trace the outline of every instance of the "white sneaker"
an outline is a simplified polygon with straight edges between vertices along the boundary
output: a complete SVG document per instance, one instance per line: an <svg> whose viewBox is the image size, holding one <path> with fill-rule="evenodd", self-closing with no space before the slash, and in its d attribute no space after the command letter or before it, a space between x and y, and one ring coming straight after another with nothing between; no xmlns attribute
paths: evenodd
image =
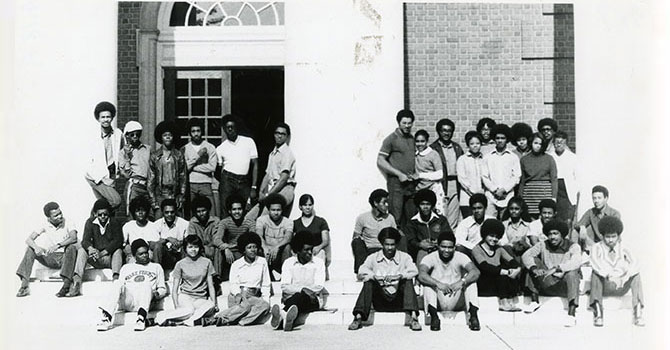
<svg viewBox="0 0 670 350"><path fill-rule="evenodd" d="M276 304L272 306L271 311L271 327L276 330L276 329L280 329L282 325L282 319L280 305Z"/></svg>
<svg viewBox="0 0 670 350"><path fill-rule="evenodd" d="M284 331L291 331L293 327L293 324L296 319L298 315L298 309L296 305L291 305L287 311L286 316L286 318L284 322Z"/></svg>
<svg viewBox="0 0 670 350"><path fill-rule="evenodd" d="M106 331L112 328L112 321L105 318L98 323L96 327L97 331Z"/></svg>
<svg viewBox="0 0 670 350"><path fill-rule="evenodd" d="M529 314L534 312L540 308L541 304L540 304L537 302L532 302L528 305L527 305L524 311L524 312Z"/></svg>
<svg viewBox="0 0 670 350"><path fill-rule="evenodd" d="M577 320L575 316L568 315L565 320L565 322L564 326L567 327L573 327L577 325Z"/></svg>
<svg viewBox="0 0 670 350"><path fill-rule="evenodd" d="M138 318L135 324L134 330L137 331L144 331L146 328L146 323L144 319L145 318Z"/></svg>

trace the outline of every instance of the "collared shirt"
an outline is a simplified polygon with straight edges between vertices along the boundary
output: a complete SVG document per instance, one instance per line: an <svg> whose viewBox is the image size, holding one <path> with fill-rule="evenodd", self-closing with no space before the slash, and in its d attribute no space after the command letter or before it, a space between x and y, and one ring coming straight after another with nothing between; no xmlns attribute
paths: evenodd
<svg viewBox="0 0 670 350"><path fill-rule="evenodd" d="M256 232L268 246L275 247L285 239L287 235L290 237L293 231L293 222L287 218L282 216L279 224L274 223L270 217L266 214L259 217L256 222Z"/></svg>
<svg viewBox="0 0 670 350"><path fill-rule="evenodd" d="M238 237L247 232L256 232L256 224L253 220L247 219L243 219L241 224L238 226L230 215L229 216L219 221L219 223L215 234L213 238L213 244L220 248L225 244L231 251L237 251L237 241Z"/></svg>
<svg viewBox="0 0 670 350"><path fill-rule="evenodd" d="M217 231L219 223L219 219L214 216L210 216L205 224L203 226L195 215L189 222L187 231L187 235L196 235L201 238L204 246L214 246L214 236Z"/></svg>
<svg viewBox="0 0 670 350"><path fill-rule="evenodd" d="M435 183L439 183L443 176L442 162L438 153L434 149L427 147L424 151L415 153L415 171L420 175L420 179L416 187L417 190L429 188Z"/></svg>
<svg viewBox="0 0 670 350"><path fill-rule="evenodd" d="M132 220L126 223L125 223L122 229L124 238L124 244L126 245L130 244L137 239L143 239L147 242L156 242L160 240L160 236L157 225L153 222L149 221L148 220L146 225L142 227L138 225L136 220Z"/></svg>
<svg viewBox="0 0 670 350"><path fill-rule="evenodd" d="M594 233L594 238L596 242L600 241L602 236L598 228L598 224L601 219L606 216L613 216L617 218L621 219L620 213L615 209L607 205L606 205L600 210L594 207L588 210L584 213L582 217L576 225L578 227L583 226L587 228L591 227Z"/></svg>
<svg viewBox="0 0 670 350"><path fill-rule="evenodd" d="M492 139L487 142L482 142L481 146L480 151L484 156L486 156L496 150L496 145L495 140Z"/></svg>
<svg viewBox="0 0 670 350"><path fill-rule="evenodd" d="M130 154L122 150L119 162L119 168L125 173L128 178L132 178L145 180L148 178L150 157L151 153L149 147L141 143L137 148L132 148Z"/></svg>
<svg viewBox="0 0 670 350"><path fill-rule="evenodd" d="M286 184L295 184L296 164L296 160L291 150L285 142L279 147L275 147L273 151L269 155L267 168L266 172L270 181L270 187L274 186L274 183L280 179L282 173L286 172L289 176Z"/></svg>
<svg viewBox="0 0 670 350"><path fill-rule="evenodd" d="M91 151L90 162L86 172L86 178L97 184L102 182L107 185L111 185L115 182L110 176L109 166L116 163L118 167L119 153L122 147L123 143L122 133L119 129L113 128L109 134L105 135L101 134L99 124L96 124L96 127L100 133L89 139L91 143L85 146ZM111 146L111 153L109 146L104 144L109 139ZM110 164L110 155L112 158Z"/></svg>
<svg viewBox="0 0 670 350"><path fill-rule="evenodd" d="M553 153L551 154L555 161L557 170L557 179L563 179L565 184L567 194L569 199L572 204L576 204L577 188L578 188L577 183L577 157L573 152L566 148L562 154Z"/></svg>
<svg viewBox="0 0 670 350"><path fill-rule="evenodd" d="M189 222L184 219L180 217L176 217L175 221L170 226L166 222L164 217L160 219L155 222L161 239L173 238L181 242L187 234Z"/></svg>
<svg viewBox="0 0 670 350"><path fill-rule="evenodd" d="M224 171L227 171L237 175L247 175L249 171L250 161L258 158L258 154L257 147L253 139L239 134L234 142L227 139L220 144L216 149L216 155L218 162L218 164L222 166Z"/></svg>
<svg viewBox="0 0 670 350"><path fill-rule="evenodd" d="M629 276L633 276L639 272L639 267L630 250L623 246L621 242L617 242L611 250L602 240L590 247L590 262L594 272L603 277L611 276L616 277Z"/></svg>
<svg viewBox="0 0 670 350"><path fill-rule="evenodd" d="M326 291L323 287L325 283L325 263L319 257L312 257L312 260L304 264L300 263L296 256L293 256L284 261L282 265L281 286L291 285L298 286L314 286L318 290L317 295L321 308L324 305L323 300L323 293ZM285 292L285 288L282 288L282 302L289 298L292 294Z"/></svg>
<svg viewBox="0 0 670 350"><path fill-rule="evenodd" d="M519 158L507 149L500 152L494 149L493 151L485 155L485 161L486 165L483 169L482 179L486 190L487 199L499 207L506 207L509 200L514 194L512 189L519 183L521 172ZM501 187L507 194L503 199L496 199L492 192Z"/></svg>
<svg viewBox="0 0 670 350"><path fill-rule="evenodd" d="M471 249L482 240L480 232L481 226L485 220L495 218L487 215L486 214L481 223L477 223L472 215L460 222L456 229L455 234L456 240L456 244L460 245L469 249Z"/></svg>
<svg viewBox="0 0 670 350"><path fill-rule="evenodd" d="M565 272L579 269L582 263L581 258L581 250L578 244L572 243L567 239L564 239L560 245L553 247L545 241L539 242L525 252L522 256L522 261L525 267L529 270L532 266L536 266L535 258L538 256L547 269L551 269L558 266L561 270Z"/></svg>
<svg viewBox="0 0 670 350"><path fill-rule="evenodd" d="M540 241L543 241L547 239L543 232L543 224L541 218L532 221L529 225L528 236L533 236L537 237Z"/></svg>
<svg viewBox="0 0 670 350"><path fill-rule="evenodd" d="M501 246L506 245L511 245L517 242L522 240L529 244L529 240L527 237L529 234L530 228L530 224L521 219L517 224L512 223L511 219L508 219L502 222L505 228L505 232L499 243Z"/></svg>
<svg viewBox="0 0 670 350"><path fill-rule="evenodd" d="M381 229L388 227L397 228L394 217L390 213L385 217L375 218L371 211L359 215L356 220L354 230L353 239L360 238L363 240L367 248L382 248L381 244L378 239L378 235Z"/></svg>
<svg viewBox="0 0 670 350"><path fill-rule="evenodd" d="M425 239L436 240L440 232L451 231L451 228L448 221L445 217L432 212L428 221L422 220L420 213L417 213L406 225L404 229L407 239L408 245L408 253L415 259L420 249L420 242Z"/></svg>
<svg viewBox="0 0 670 350"><path fill-rule="evenodd" d="M189 174L189 183L213 183L212 177L217 165L217 151L213 145L207 141L203 140L200 145L195 145L191 142L187 143L182 149L184 156L187 168L192 168ZM199 152L202 148L206 150L206 157L207 161L205 162L200 161L201 158Z"/></svg>
<svg viewBox="0 0 670 350"><path fill-rule="evenodd" d="M482 178L483 168L486 166L483 155L480 153L476 156L469 151L457 159L457 174L458 180L462 188L460 194L460 206L468 206L470 195L463 189L466 188L472 193L484 193Z"/></svg>
<svg viewBox="0 0 670 350"><path fill-rule="evenodd" d="M396 169L407 175L412 174L415 170L415 163L414 158L415 150L414 139L411 134L405 135L398 127L394 132L385 138L382 143L379 154L387 158L391 166Z"/></svg>
<svg viewBox="0 0 670 350"><path fill-rule="evenodd" d="M93 221L93 223L97 225L99 228L101 237L102 236L104 236L106 229L108 226L110 222L109 218L108 221L104 224L106 225L102 225L99 219L99 218L96 217Z"/></svg>
<svg viewBox="0 0 670 350"><path fill-rule="evenodd" d="M48 249L55 245L64 241L69 237L69 232L76 232L75 225L68 220L64 219L60 225L54 226L47 218L46 222L33 232L37 234L37 237L33 240L37 246L44 249ZM55 250L58 252L64 252L64 246Z"/></svg>
<svg viewBox="0 0 670 350"><path fill-rule="evenodd" d="M458 251L455 251L452 259L445 263L439 256L439 252L435 251L427 255L421 260L420 265L423 265L429 268L430 274L431 277L443 283L454 283L462 279L467 270L464 266L473 262L464 254Z"/></svg>
<svg viewBox="0 0 670 350"><path fill-rule="evenodd" d="M233 295L240 293L240 287L260 289L262 296L269 297L271 281L270 279L269 270L266 259L262 257L257 257L252 263L248 263L243 256L232 263L230 270L230 294Z"/></svg>
<svg viewBox="0 0 670 350"><path fill-rule="evenodd" d="M390 259L385 257L382 249L368 256L363 264L359 269L359 275L366 276L381 276L400 275L402 279L408 280L418 276L418 270L410 255L397 249L394 256ZM391 294L395 294L398 283L392 285L382 286Z"/></svg>
<svg viewBox="0 0 670 350"><path fill-rule="evenodd" d="M114 132L114 128L112 128L109 133L107 133L101 132L101 137L103 141L105 152L106 162L107 166L113 165L114 161L113 142L112 140Z"/></svg>

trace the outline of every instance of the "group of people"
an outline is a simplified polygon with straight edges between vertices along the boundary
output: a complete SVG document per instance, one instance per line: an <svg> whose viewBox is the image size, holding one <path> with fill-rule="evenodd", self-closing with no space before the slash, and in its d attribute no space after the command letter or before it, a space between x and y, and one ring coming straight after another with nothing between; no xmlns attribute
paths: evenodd
<svg viewBox="0 0 670 350"><path fill-rule="evenodd" d="M242 121L229 114L222 118L225 140L216 148L203 138L203 122L195 117L188 122L189 142L179 151L174 144L179 135L173 122L160 122L153 133L160 146L154 151L140 141L142 126L134 121L127 122L123 134L110 123L117 113L112 103L102 102L93 110L100 127L86 179L97 198L79 242L76 229L54 201L43 206L47 220L28 236L26 253L16 273L22 281L17 296L27 296L34 261L60 270L64 283L56 297L80 296L85 265L111 269L114 282L107 299L100 303L101 319L97 330L110 330L116 310L137 311L136 331L151 325L224 326L270 323L274 329L292 330L299 315L324 308L331 255L329 226L325 219L314 214L314 198L307 193L299 197L300 218L289 220L295 193L296 160L289 147L290 127L282 122L274 128L275 147L269 156L265 175L257 188L258 154L253 138L237 134ZM576 324L582 251L589 252L592 269L591 298L595 326L603 325L602 295L633 292L635 325L644 325L641 282L635 261L619 240L623 229L619 213L607 205L608 190L600 185L593 188L593 207L577 222L572 219L576 202L574 153L566 146L567 134L558 131L554 120L541 120L535 135L527 124L519 123L510 128L487 118L480 120L477 130L466 133L467 153L451 139L456 125L446 118L437 123L438 140L428 146L429 133L422 129L412 136L413 112L404 109L397 114L398 129L383 141L377 164L387 180L388 190L374 189L368 199L371 209L356 218L352 246L355 275L363 282L349 329L360 329L373 308L378 311L407 312L411 330L420 330L417 290L422 290L425 308L431 320L431 330L440 330L439 310L467 310L469 329L480 330L478 296L498 296L500 311L519 312L518 295L529 295L533 301L526 311L539 309L539 295L559 295L569 298L568 325ZM128 179L124 193L128 222L116 214L123 201L114 186L119 175ZM270 303L271 281L280 280L282 305ZM219 308L217 300L223 281L228 281L227 308ZM221 210L217 212L212 187L218 179ZM170 295L175 309L161 311L166 295ZM166 285L166 270L172 270L171 288ZM508 138L517 147L509 149ZM160 310L151 318L150 310Z"/></svg>
<svg viewBox="0 0 670 350"><path fill-rule="evenodd" d="M431 321L431 330L440 330L439 310L467 310L469 329L480 330L477 296L498 296L500 311L511 312L523 311L517 304L519 295L529 296L532 302L523 310L530 314L540 308L539 295L559 296L568 298L568 314L565 326L575 326L580 292L581 266L592 266L590 300L595 326L603 326L602 295L622 295L633 289L634 325L644 326L642 311L644 304L638 266L630 251L620 243L623 226L619 212L608 205L609 191L603 186L594 186L592 192L593 206L578 221L574 217L579 195L576 188L576 156L567 146L568 134L559 130L556 121L547 118L539 121L536 134L526 123L516 123L511 127L483 117L477 124L477 130L466 132L467 153L452 138L456 125L446 117L435 124L439 139L428 146L429 136L427 130L411 131L415 118L411 110L398 111L396 118L399 127L383 141L376 163L387 180L388 192L378 188L368 197L372 209L357 218L351 245L354 258L354 271L364 283L349 330L359 329L368 315L371 303L375 309L405 311L411 319L410 329L420 330L414 285L423 289L424 304Z"/></svg>

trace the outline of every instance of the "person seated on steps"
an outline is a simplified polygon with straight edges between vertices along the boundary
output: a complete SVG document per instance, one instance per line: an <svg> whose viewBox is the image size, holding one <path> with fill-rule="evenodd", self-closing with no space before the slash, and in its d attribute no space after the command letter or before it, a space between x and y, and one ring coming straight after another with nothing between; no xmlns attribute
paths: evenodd
<svg viewBox="0 0 670 350"><path fill-rule="evenodd" d="M417 320L419 312L417 297L414 290L413 279L418 273L416 266L409 254L396 249L401 236L397 229L388 226L379 232L378 239L382 246L382 250L368 256L359 270L358 279L363 281L364 283L353 310L354 319L349 326L349 330L356 330L362 328L362 322L368 319L372 307L379 312L405 312L411 319L409 326L412 331L421 331L421 326Z"/></svg>
<svg viewBox="0 0 670 350"><path fill-rule="evenodd" d="M427 255L421 262L419 268L419 280L424 286L424 304L431 319L430 330L439 331L441 326L438 311L453 311L465 309L470 330L475 331L481 330L478 315L479 306L477 282L481 273L467 255L456 250L456 238L451 231L441 232L438 238L438 250Z"/></svg>
<svg viewBox="0 0 670 350"><path fill-rule="evenodd" d="M114 282L109 295L99 307L102 313L101 321L97 326L97 331L106 331L112 328L114 316L117 310L124 310L130 312L137 311L137 317L134 329L138 331L144 331L148 323L148 313L157 302L164 298L167 294L163 268L159 264L150 262L149 253L149 245L144 239L135 239L130 246L134 261L123 266L120 271L119 279Z"/></svg>
<svg viewBox="0 0 670 350"><path fill-rule="evenodd" d="M266 259L257 255L262 243L259 236L251 231L240 235L237 239L238 248L244 255L233 263L230 269L230 288L228 298L228 308L217 313L214 317L203 320L203 326L214 325L218 326L233 325L237 324L243 326L266 323L270 308L269 303L271 284L268 266Z"/></svg>
<svg viewBox="0 0 670 350"><path fill-rule="evenodd" d="M571 242L568 238L569 231L567 224L556 219L546 222L543 226L543 233L548 239L539 242L525 252L522 256L522 263L529 272L524 285L531 294L531 303L525 312L532 313L540 307L538 295L566 297L568 301L568 316L565 323L566 328L576 326L576 319L575 315L579 300L580 267L582 263L581 256L581 250L578 244Z"/></svg>
<svg viewBox="0 0 670 350"><path fill-rule="evenodd" d="M637 327L646 325L642 314L644 301L639 267L630 250L621 244L621 235L623 231L623 225L620 219L614 216L607 216L598 221L598 230L602 236L602 240L591 246L590 260L592 269L589 303L594 313L594 326L603 327L603 309L602 302L603 296L622 296L632 289L632 300L634 323Z"/></svg>
<svg viewBox="0 0 670 350"><path fill-rule="evenodd" d="M60 275L63 279L63 286L55 296L62 297L67 295L74 284L81 284L81 278L74 275L74 271L77 253L77 231L71 221L65 219L58 204L54 202L49 202L42 208L47 220L34 230L26 240L27 247L25 253L16 273L22 282L16 296L23 297L30 295L29 284L33 266L35 260L47 267L60 269Z"/></svg>
<svg viewBox="0 0 670 350"><path fill-rule="evenodd" d="M292 239L290 245L295 255L283 261L281 283L283 309L277 304L273 305L271 311L271 325L273 329L282 329L286 331L291 331L299 314L304 314L319 310L324 307L324 296L327 292L324 287L325 281L325 263L319 258L313 256L313 246L312 235L307 231L299 231Z"/></svg>

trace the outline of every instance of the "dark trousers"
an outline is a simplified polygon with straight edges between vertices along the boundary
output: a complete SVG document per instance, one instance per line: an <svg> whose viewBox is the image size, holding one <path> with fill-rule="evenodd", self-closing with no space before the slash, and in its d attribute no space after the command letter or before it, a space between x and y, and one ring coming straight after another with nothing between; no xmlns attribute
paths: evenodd
<svg viewBox="0 0 670 350"><path fill-rule="evenodd" d="M219 259L219 264L217 270L223 282L224 281L229 281L230 269L233 264L229 264L226 260L224 252L220 251L217 248ZM231 249L235 260L240 258L244 255L236 249Z"/></svg>
<svg viewBox="0 0 670 350"><path fill-rule="evenodd" d="M284 300L284 310L287 311L292 305L296 305L299 313L307 313L320 310L319 301L314 292L304 289L300 292L292 295Z"/></svg>
<svg viewBox="0 0 670 350"><path fill-rule="evenodd" d="M245 205L250 195L251 185L248 175L238 175L225 171L223 171L219 185L219 191L221 210L220 218L223 219L229 215L226 209L227 207L227 198L233 194L237 194L241 196L244 201L243 205Z"/></svg>
<svg viewBox="0 0 670 350"><path fill-rule="evenodd" d="M628 279L620 289L612 282L594 272L591 277L591 287L589 300L589 304L593 305L594 302L598 302L602 305L603 296L622 296L632 289L632 303L633 309L637 304L644 305L644 301L641 283L641 279L640 274L637 274Z"/></svg>
<svg viewBox="0 0 670 350"><path fill-rule="evenodd" d="M388 203L389 201L389 210L395 219L398 227L404 227L415 214L417 211L413 201L414 192L416 183L414 182L409 182L401 183L398 178L394 176L390 176L387 180L387 186L389 194Z"/></svg>
<svg viewBox="0 0 670 350"><path fill-rule="evenodd" d="M27 247L22 260L16 272L16 273L26 285L29 281L35 259L43 265L50 268L61 268L60 276L67 280L72 280L76 263L77 249L74 244L71 244L66 247L64 252L56 252L45 255L37 255L31 247Z"/></svg>
<svg viewBox="0 0 670 350"><path fill-rule="evenodd" d="M477 281L478 295L481 296L495 296L504 299L511 298L517 295L521 289L521 281L523 281L520 277L513 279L508 276L503 276L499 274L487 273L481 270L481 275ZM507 266L503 266L503 268L510 268Z"/></svg>
<svg viewBox="0 0 670 350"><path fill-rule="evenodd" d="M291 257L292 253L290 244L286 244L279 247L278 252L275 258L272 262L268 262L268 266L270 273L271 279L275 280L272 273L273 270L279 273L283 272L282 271L282 266L284 261L290 257ZM259 255L265 257L265 253L261 249Z"/></svg>
<svg viewBox="0 0 670 350"><path fill-rule="evenodd" d="M463 218L464 219L472 215L472 209L468 206L460 206L461 213Z"/></svg>
<svg viewBox="0 0 670 350"><path fill-rule="evenodd" d="M531 272L527 274L525 285L529 292L538 295L565 297L576 306L579 304L579 290L580 274L579 270L574 270L565 273L561 279L552 275L548 276L544 276L537 278L533 277ZM546 267L536 258L536 263L539 268L546 269Z"/></svg>
<svg viewBox="0 0 670 350"><path fill-rule="evenodd" d="M154 256L154 261L162 266L164 270L169 270L173 269L176 264L183 256L181 249L175 250L173 246L171 250L166 247L167 240L161 240L155 245Z"/></svg>
<svg viewBox="0 0 670 350"><path fill-rule="evenodd" d="M574 217L574 213L575 209L574 205L570 201L565 184L564 179L558 179L558 189L556 201L556 218L565 222L571 227L571 223Z"/></svg>
<svg viewBox="0 0 670 350"><path fill-rule="evenodd" d="M403 279L399 283L397 291L394 295L389 295L385 293L379 283L373 279L365 282L356 302L353 312L353 316L360 314L363 321L368 319L372 306L376 311L385 312L408 312L412 311L419 312L418 303L414 288L412 281Z"/></svg>
<svg viewBox="0 0 670 350"><path fill-rule="evenodd" d="M354 273L357 274L360 267L364 262L368 256L382 249L380 248L368 248L365 243L361 238L353 239L351 245L354 258Z"/></svg>

